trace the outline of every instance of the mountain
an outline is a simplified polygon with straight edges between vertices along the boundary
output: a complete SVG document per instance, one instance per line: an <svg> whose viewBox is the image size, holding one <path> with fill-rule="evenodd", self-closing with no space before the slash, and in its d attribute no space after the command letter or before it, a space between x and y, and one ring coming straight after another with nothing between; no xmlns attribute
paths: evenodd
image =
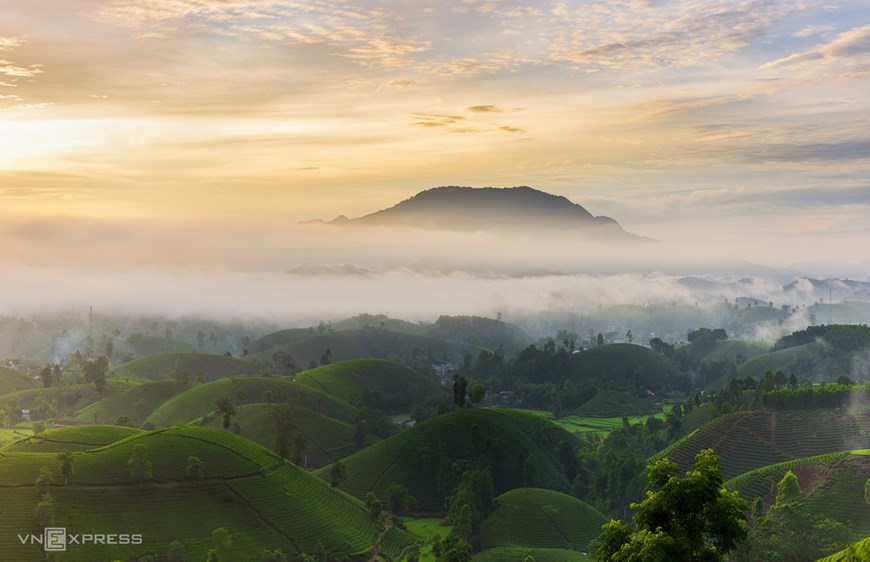
<svg viewBox="0 0 870 562"><path fill-rule="evenodd" d="M570 201L564 197L554 195L525 186L506 188L480 188L445 186L426 190L392 207L354 219L342 216L329 223L342 226L379 226L468 231L486 230L507 231L518 233L529 231L563 231L571 229L615 241L634 241L649 240L626 232L614 219L603 216L595 216L581 206Z"/></svg>

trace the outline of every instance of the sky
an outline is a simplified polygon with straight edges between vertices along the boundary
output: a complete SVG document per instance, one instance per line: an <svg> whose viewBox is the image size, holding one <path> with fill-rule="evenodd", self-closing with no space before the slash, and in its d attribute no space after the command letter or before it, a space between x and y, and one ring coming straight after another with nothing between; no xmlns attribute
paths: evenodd
<svg viewBox="0 0 870 562"><path fill-rule="evenodd" d="M801 266L818 274L870 276L870 220L870 5L866 1L684 0L565 1L485 0L330 1L315 0L0 0L0 262L31 271L59 262L121 270L143 265L169 268L202 260L204 269L231 262L236 270L280 268L263 256L284 252L280 267L294 265L293 251L308 248L305 234L293 229L299 220L367 215L437 185L529 186L566 197L597 215L613 216L626 230L713 257L721 253L775 266Z"/></svg>

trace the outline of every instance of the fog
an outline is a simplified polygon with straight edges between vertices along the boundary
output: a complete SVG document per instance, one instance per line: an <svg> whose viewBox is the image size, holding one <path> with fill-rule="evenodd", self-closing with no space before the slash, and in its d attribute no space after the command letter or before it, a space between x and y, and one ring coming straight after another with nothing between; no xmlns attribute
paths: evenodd
<svg viewBox="0 0 870 562"><path fill-rule="evenodd" d="M297 326L372 311L410 320L430 320L442 314L518 314L545 310L592 311L619 304L703 305L746 297L794 306L815 302L817 289L804 280L786 291L782 287L804 272L751 263L709 244L650 242L635 244L602 244L579 237L540 236L533 233L445 232L410 229L350 228L316 224L279 225L275 224L83 221L61 217L17 221L10 217L0 228L0 238L8 241L0 249L0 313L22 315L43 311L93 307L114 312L266 319ZM679 281L686 274L702 278L692 285ZM846 298L852 289L844 286L834 297Z"/></svg>

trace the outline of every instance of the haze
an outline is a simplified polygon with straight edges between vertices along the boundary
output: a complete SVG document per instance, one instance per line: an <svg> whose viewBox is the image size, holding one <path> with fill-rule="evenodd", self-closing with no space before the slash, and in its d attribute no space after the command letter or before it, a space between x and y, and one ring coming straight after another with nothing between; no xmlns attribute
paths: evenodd
<svg viewBox="0 0 870 562"><path fill-rule="evenodd" d="M508 306L593 306L602 300L643 303L675 293L671 282L680 274L755 275L774 288L793 275L868 277L870 144L870 12L864 2L675 1L573 2L496 1L396 2L149 0L0 2L0 266L3 276L0 312L103 303L126 308L264 314L374 311L406 316L497 311ZM570 198L596 215L612 216L629 232L663 241L652 248L624 250L559 240L477 233L381 232L350 236L324 227L299 226L299 220L366 215L438 185L527 186ZM345 264L371 272L337 276Z"/></svg>

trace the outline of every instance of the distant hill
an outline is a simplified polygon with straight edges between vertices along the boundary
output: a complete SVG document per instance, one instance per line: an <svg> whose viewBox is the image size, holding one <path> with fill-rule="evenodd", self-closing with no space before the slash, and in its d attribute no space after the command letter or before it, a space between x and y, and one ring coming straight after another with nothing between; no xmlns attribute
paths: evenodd
<svg viewBox="0 0 870 562"><path fill-rule="evenodd" d="M602 417L629 416L636 416L661 412L661 408L653 400L639 398L634 395L625 392L611 391L602 391L576 409L572 414L577 416Z"/></svg>
<svg viewBox="0 0 870 562"><path fill-rule="evenodd" d="M499 494L516 487L531 486L552 489L567 490L569 486L563 467L555 454L560 440L571 446L577 438L551 422L534 415L514 410L490 409L466 409L436 417L373 445L344 459L347 477L339 487L362 499L370 491L384 498L391 483L403 484L418 501L421 513L444 514L443 496L455 487L453 464L462 459L473 460L482 455L488 457L492 468L495 493ZM329 468L315 472L320 478L329 479Z"/></svg>
<svg viewBox="0 0 870 562"><path fill-rule="evenodd" d="M250 342L248 348L249 354L256 354L271 350L315 335L316 333L314 328L291 328L268 334Z"/></svg>
<svg viewBox="0 0 870 562"><path fill-rule="evenodd" d="M312 361L317 365L327 349L331 351L333 361L368 358L400 360L402 358L411 358L415 353L423 358L430 353L435 359L459 362L466 351L476 352L475 348L466 343L449 341L427 336L396 332L376 327L365 327L358 330L339 331L314 335L303 339L299 339L259 353L249 355L247 359L268 363L272 361L273 354L277 351L282 351L294 357L298 366L303 369Z"/></svg>
<svg viewBox="0 0 870 562"><path fill-rule="evenodd" d="M673 362L661 354L639 345L621 343L602 346L571 355L569 360L570 376L575 382L596 379L607 382L610 389L632 389L636 381L640 389L665 390L678 383L679 370Z"/></svg>
<svg viewBox="0 0 870 562"><path fill-rule="evenodd" d="M488 547L505 546L552 548L587 551L588 543L601 533L601 527L609 520L602 513L579 499L556 491L533 488L518 488L507 492L496 498L497 507L484 521L481 538Z"/></svg>
<svg viewBox="0 0 870 562"><path fill-rule="evenodd" d="M188 373L190 380L194 380L197 374L201 374L204 380L210 381L230 376L256 373L258 369L256 364L227 356L198 353L159 353L124 363L111 369L109 374L121 377L127 375L154 380L168 379L175 373Z"/></svg>
<svg viewBox="0 0 870 562"><path fill-rule="evenodd" d="M410 322L405 320L395 319L382 314L370 314L364 313L356 316L332 323L330 327L337 331L355 330L367 327L383 328L392 331L413 334L422 334L426 330L425 326L418 323Z"/></svg>
<svg viewBox="0 0 870 562"><path fill-rule="evenodd" d="M533 231L554 231L571 232L578 235L593 236L602 240L625 242L637 242L645 239L625 232L616 221L608 217L594 216L581 206L571 202L567 198L546 193L526 186L506 188L477 188L453 186L445 186L426 190L392 207L355 219L341 217L331 223L343 227L366 226L383 226L465 231L491 230L516 232Z"/></svg>
<svg viewBox="0 0 870 562"><path fill-rule="evenodd" d="M465 342L480 347L495 350L502 346L508 354L517 352L531 343L532 338L518 326L495 319L477 316L441 316L423 332L425 335L441 339Z"/></svg>
<svg viewBox="0 0 870 562"><path fill-rule="evenodd" d="M666 457L680 466L681 470L687 470L693 464L695 455L702 449L711 448L720 456L722 475L725 480L768 465L816 455L853 450L867 445L867 436L870 432L870 410L864 409L855 410L821 410L748 411L719 416L653 457L651 461Z"/></svg>
<svg viewBox="0 0 870 562"><path fill-rule="evenodd" d="M135 357L140 357L159 353L182 352L190 352L194 351L194 346L189 343L169 338L139 333L133 333L122 340L116 341L113 356L118 357L122 357L126 354L131 354Z"/></svg>
<svg viewBox="0 0 870 562"><path fill-rule="evenodd" d="M105 398L83 409L74 417L75 421L91 423L111 424L116 423L120 417L125 416L134 424L138 426L157 408L174 395L183 390L175 381L158 381L133 386L122 392Z"/></svg>
<svg viewBox="0 0 870 562"><path fill-rule="evenodd" d="M312 387L348 403L368 405L388 413L408 413L414 404L435 401L447 401L445 390L435 381L434 377L426 377L392 361L372 359L358 359L333 363L296 374L296 381L304 385Z"/></svg>
<svg viewBox="0 0 870 562"><path fill-rule="evenodd" d="M31 377L24 374L14 369L4 367L0 367L0 396L8 393L27 389L36 388L42 386L40 382Z"/></svg>

